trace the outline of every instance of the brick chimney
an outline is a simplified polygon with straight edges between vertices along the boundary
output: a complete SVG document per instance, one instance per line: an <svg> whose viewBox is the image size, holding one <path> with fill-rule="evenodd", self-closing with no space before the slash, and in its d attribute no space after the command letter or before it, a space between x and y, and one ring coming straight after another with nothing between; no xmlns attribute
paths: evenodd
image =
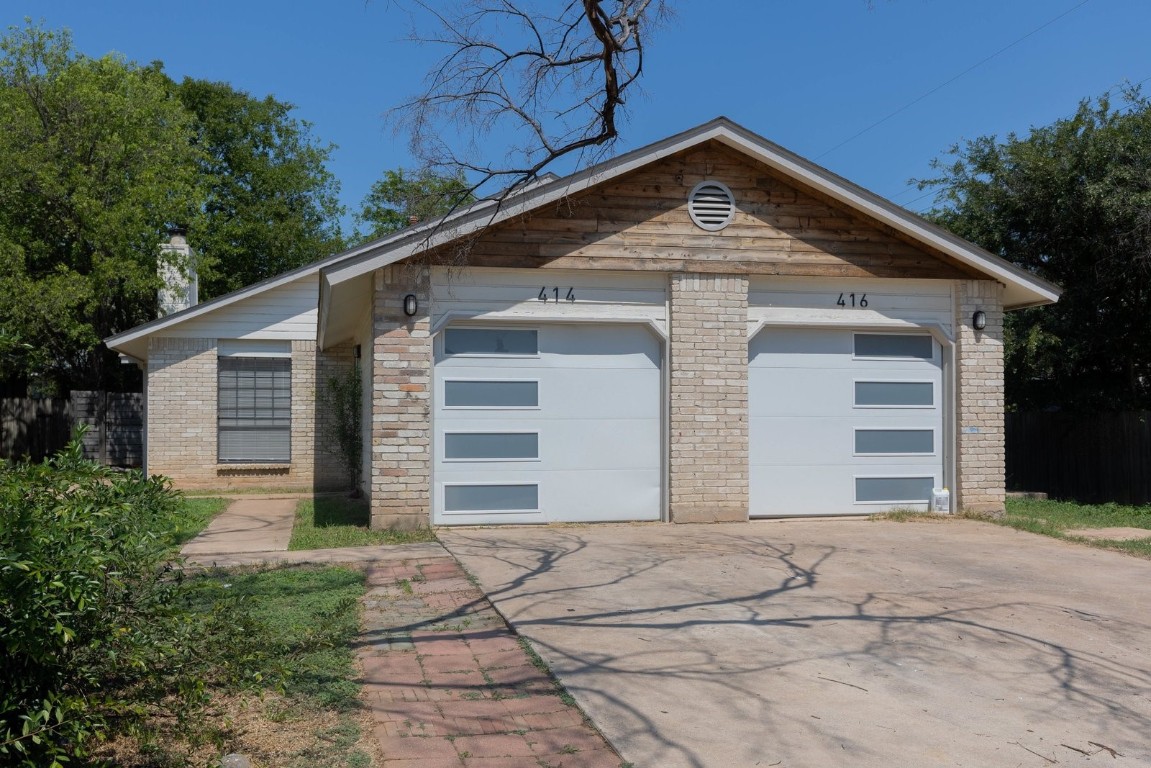
<svg viewBox="0 0 1151 768"><path fill-rule="evenodd" d="M158 269L163 285L158 294L160 316L166 316L198 304L198 278L195 268L195 256L187 241L185 228L173 227L169 229L169 242L161 244L158 262Z"/></svg>

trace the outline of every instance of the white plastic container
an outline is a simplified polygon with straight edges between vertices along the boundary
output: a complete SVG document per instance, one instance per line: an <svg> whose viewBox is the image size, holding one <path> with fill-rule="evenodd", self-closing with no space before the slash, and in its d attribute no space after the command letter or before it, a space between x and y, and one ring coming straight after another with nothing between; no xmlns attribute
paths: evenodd
<svg viewBox="0 0 1151 768"><path fill-rule="evenodd" d="M939 513L950 513L950 496L948 488L936 488L932 490L931 511Z"/></svg>

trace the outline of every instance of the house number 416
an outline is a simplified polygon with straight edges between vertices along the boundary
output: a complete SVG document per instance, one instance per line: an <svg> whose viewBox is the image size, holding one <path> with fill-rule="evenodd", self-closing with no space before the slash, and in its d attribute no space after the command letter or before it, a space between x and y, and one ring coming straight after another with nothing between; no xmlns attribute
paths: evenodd
<svg viewBox="0 0 1151 768"><path fill-rule="evenodd" d="M841 293L836 303L840 307L857 307L864 308L868 307L867 294L861 294L857 297L857 293Z"/></svg>
<svg viewBox="0 0 1151 768"><path fill-rule="evenodd" d="M540 291L537 298L541 301L553 301L557 303L560 301L561 291L561 287L554 287L550 288L543 286ZM574 302L576 299L573 287L568 287L563 297L565 301Z"/></svg>

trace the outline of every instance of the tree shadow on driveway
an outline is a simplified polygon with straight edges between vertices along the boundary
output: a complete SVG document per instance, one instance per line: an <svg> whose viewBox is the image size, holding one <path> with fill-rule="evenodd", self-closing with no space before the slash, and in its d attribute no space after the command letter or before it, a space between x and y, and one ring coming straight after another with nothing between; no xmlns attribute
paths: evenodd
<svg viewBox="0 0 1151 768"><path fill-rule="evenodd" d="M1151 731L1151 677L1144 659L1151 644L1151 563L1106 552L1095 552L971 521L943 524L824 522L706 526L606 526L457 530L440 532L446 546L480 582L497 608L536 649L626 759L638 765L683 766L802 765L1040 765L1085 763L1096 754L1117 765L1151 762L1145 735Z"/></svg>

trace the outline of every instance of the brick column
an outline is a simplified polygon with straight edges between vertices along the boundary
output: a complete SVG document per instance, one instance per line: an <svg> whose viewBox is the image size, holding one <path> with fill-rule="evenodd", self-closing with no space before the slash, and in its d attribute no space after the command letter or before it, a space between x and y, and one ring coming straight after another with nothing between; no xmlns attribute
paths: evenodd
<svg viewBox="0 0 1151 768"><path fill-rule="evenodd" d="M671 275L670 304L670 511L672 522L705 522L748 520L748 452L747 279L741 276L677 273Z"/></svg>
<svg viewBox="0 0 1151 768"><path fill-rule="evenodd" d="M291 340L291 458L290 473L292 482L305 484L309 489L314 487L317 435L317 426L316 345L314 340Z"/></svg>
<svg viewBox="0 0 1151 768"><path fill-rule="evenodd" d="M416 277L410 269L392 266L378 270L374 277L372 377L371 468L371 511L373 528L415 528L430 525L431 426L430 415L430 397L432 362L429 310L429 282L426 275ZM403 297L409 293L417 295L420 311L411 319L403 314Z"/></svg>
<svg viewBox="0 0 1151 768"><path fill-rule="evenodd" d="M1003 513L1005 500L1003 332L1002 286L995 281L959 281L956 292L957 440L956 510L997 514ZM978 309L986 313L987 324L983 332L972 329L972 316Z"/></svg>
<svg viewBox="0 0 1151 768"><path fill-rule="evenodd" d="M212 486L216 484L217 413L217 356L215 339L154 337L149 340L149 355L147 369L147 467L150 474L166 475L181 487Z"/></svg>

